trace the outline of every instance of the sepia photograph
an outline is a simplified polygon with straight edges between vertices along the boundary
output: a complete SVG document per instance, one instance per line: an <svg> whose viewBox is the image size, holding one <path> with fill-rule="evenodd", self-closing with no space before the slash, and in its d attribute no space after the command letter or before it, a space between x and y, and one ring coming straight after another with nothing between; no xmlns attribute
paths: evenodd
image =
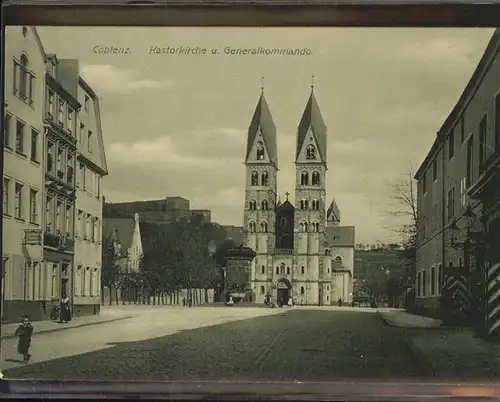
<svg viewBox="0 0 500 402"><path fill-rule="evenodd" d="M500 367L500 28L321 28L114 27L20 26L6 26L4 60L2 263L1 268L1 373L8 379L156 381L499 381Z"/></svg>

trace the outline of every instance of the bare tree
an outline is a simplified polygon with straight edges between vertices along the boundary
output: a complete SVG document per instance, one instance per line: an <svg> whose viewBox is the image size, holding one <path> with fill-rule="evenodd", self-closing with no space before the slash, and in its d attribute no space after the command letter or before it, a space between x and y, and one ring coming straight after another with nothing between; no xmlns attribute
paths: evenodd
<svg viewBox="0 0 500 402"><path fill-rule="evenodd" d="M388 216L399 218L401 222L390 228L401 237L401 243L403 247L403 251L401 255L403 263L406 269L408 276L413 278L415 273L416 257L417 225L418 219L417 196L417 184L414 178L414 170L410 164L407 171L398 180L388 183L391 193L392 202L391 207L387 212Z"/></svg>

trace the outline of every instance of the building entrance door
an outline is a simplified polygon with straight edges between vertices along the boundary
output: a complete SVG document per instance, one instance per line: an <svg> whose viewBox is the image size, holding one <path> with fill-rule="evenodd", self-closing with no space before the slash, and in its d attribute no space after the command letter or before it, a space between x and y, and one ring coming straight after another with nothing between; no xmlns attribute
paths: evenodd
<svg viewBox="0 0 500 402"><path fill-rule="evenodd" d="M290 297L291 297L291 285L288 280L284 279L283 279L279 281L278 282L276 286L277 290L277 299L276 301L278 306L280 306L287 305Z"/></svg>

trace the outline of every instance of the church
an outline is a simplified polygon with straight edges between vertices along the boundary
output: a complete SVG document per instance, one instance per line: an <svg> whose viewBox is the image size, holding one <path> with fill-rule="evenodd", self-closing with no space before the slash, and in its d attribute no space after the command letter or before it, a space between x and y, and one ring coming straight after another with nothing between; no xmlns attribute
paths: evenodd
<svg viewBox="0 0 500 402"><path fill-rule="evenodd" d="M278 171L278 159L277 130L262 87L261 92L248 132L245 161L246 177L244 217L244 245L253 249L257 253L250 265L250 283L256 303L263 303L269 293L277 304L286 304L291 296L297 305L325 305L336 304L340 298L344 304L352 302L355 235L355 226L340 226L340 211L333 197L328 205L326 191L327 161L327 130L312 86L308 100L297 129L295 157L295 195L293 204L287 192L282 203L277 193Z"/></svg>

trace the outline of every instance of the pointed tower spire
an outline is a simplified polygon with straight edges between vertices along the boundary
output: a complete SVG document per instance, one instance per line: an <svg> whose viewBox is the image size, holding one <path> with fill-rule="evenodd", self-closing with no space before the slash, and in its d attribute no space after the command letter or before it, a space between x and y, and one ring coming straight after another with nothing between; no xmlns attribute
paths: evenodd
<svg viewBox="0 0 500 402"><path fill-rule="evenodd" d="M262 76L261 79L261 95L263 94L264 90L264 76Z"/></svg>
<svg viewBox="0 0 500 402"><path fill-rule="evenodd" d="M311 81L311 92L315 91L314 90L314 82L315 76L313 73Z"/></svg>
<svg viewBox="0 0 500 402"><path fill-rule="evenodd" d="M246 156L245 161L246 163L254 161L251 154L254 148L259 134L262 134L262 139L269 158L269 162L277 168L278 167L276 129L273 119L263 92L263 83L262 83L260 96L248 131Z"/></svg>
<svg viewBox="0 0 500 402"><path fill-rule="evenodd" d="M310 95L298 127L296 150L296 163L309 134L313 137L318 149L319 157L319 161L326 164L327 156L327 129L325 124L317 101L314 92L314 75L313 78Z"/></svg>

